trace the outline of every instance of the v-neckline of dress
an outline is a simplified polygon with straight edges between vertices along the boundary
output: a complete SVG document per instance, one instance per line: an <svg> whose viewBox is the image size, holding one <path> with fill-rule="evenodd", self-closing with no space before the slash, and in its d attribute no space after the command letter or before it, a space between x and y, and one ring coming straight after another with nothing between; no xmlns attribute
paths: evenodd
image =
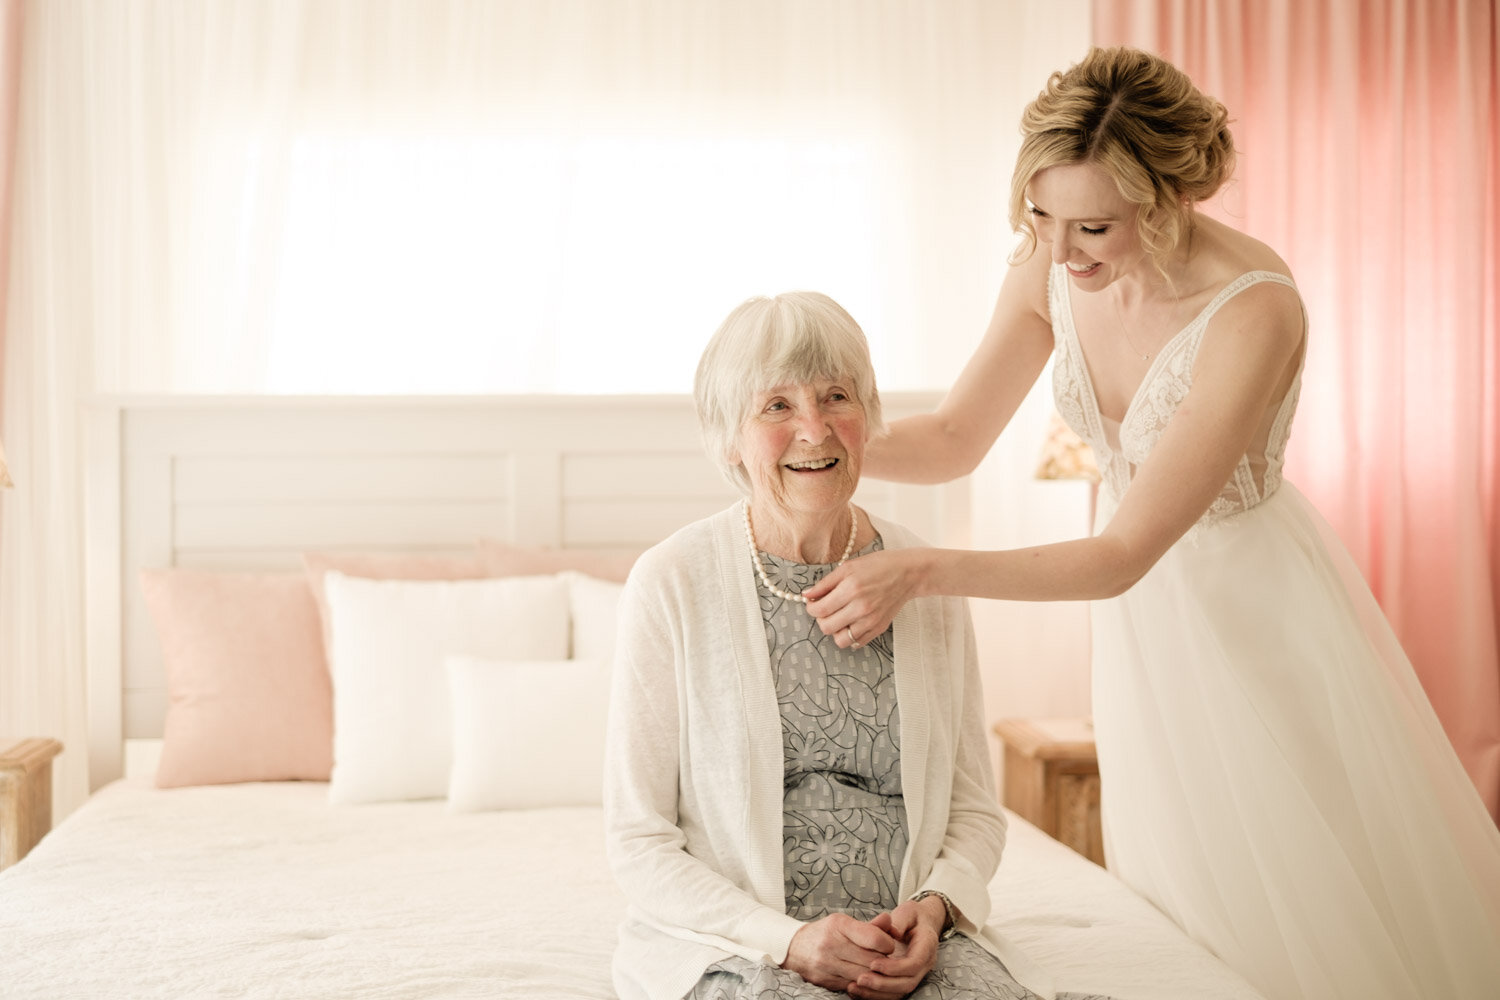
<svg viewBox="0 0 1500 1000"><path fill-rule="evenodd" d="M1065 274L1058 275L1060 268L1053 271L1053 280L1062 282L1060 294L1065 313L1065 330L1078 357L1083 382L1095 417L1103 431L1103 422L1108 421L1121 428L1127 425L1141 400L1147 388L1156 378L1161 367L1173 352L1178 342L1212 316L1223 302L1237 292L1246 279L1264 273L1283 281L1285 276L1259 269L1244 272L1229 281L1176 333L1157 350L1148 369L1132 394L1122 417L1117 421L1104 415L1095 390L1089 358L1083 350L1077 330L1072 305L1071 288Z"/></svg>
<svg viewBox="0 0 1500 1000"><path fill-rule="evenodd" d="M1071 290L1067 277L1063 274L1061 292L1066 314L1066 331L1078 356L1084 385L1095 416L1102 425L1106 420L1123 428L1135 410L1147 386L1154 381L1160 367L1178 341L1197 325L1207 311L1216 305L1219 298L1230 286L1224 288L1156 351L1146 372L1132 394L1122 417L1117 421L1103 414L1094 385L1090 360L1083 350L1077 330L1072 304Z"/></svg>

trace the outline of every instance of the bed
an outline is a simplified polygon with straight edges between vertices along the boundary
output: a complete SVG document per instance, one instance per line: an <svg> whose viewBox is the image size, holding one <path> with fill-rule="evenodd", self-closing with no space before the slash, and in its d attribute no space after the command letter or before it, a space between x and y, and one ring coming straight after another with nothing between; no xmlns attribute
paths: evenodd
<svg viewBox="0 0 1500 1000"><path fill-rule="evenodd" d="M89 416L87 594L91 798L0 877L0 994L11 1000L69 997L610 998L609 960L624 902L605 865L601 809L590 798L589 728L602 705L556 736L580 751L571 760L535 749L559 728L551 708L588 687L589 670L607 669L611 597L630 556L685 522L725 507L733 495L702 456L690 401L684 397L370 398L114 398L95 401ZM1134 1000L1252 1000L1258 993L1107 872L1012 815L1005 859L991 887L996 922L1054 974L1058 989ZM416 686L369 649L433 652L391 610L432 606L436 615L497 595L523 610L505 625L510 642L523 627L547 640L501 663L447 652ZM858 502L943 544L965 544L969 506L964 483L936 489L865 482ZM270 609L227 641L209 625L254 599ZM892 394L888 416L931 408L927 394ZM323 670L282 671L294 643ZM397 678L400 698L372 696L369 678ZM459 689L468 666L483 683ZM411 719L443 731L430 741Z"/></svg>

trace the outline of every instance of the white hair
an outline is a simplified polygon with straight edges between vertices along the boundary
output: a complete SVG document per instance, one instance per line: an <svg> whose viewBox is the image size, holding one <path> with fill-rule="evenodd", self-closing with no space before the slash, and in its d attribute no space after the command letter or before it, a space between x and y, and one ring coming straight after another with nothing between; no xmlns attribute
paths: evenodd
<svg viewBox="0 0 1500 1000"><path fill-rule="evenodd" d="M695 373L694 396L701 432L709 457L744 496L751 495L750 478L741 464L730 461L738 449L741 430L757 394L779 385L806 384L822 379L847 381L866 418L866 439L884 430L879 397L865 334L852 317L829 296L817 292L797 291L770 297L752 297L733 309L707 344Z"/></svg>

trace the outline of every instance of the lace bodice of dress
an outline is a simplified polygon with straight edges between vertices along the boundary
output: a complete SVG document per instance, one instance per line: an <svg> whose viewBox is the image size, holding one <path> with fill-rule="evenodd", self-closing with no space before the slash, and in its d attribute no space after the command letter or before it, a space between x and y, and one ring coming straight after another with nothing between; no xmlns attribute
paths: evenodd
<svg viewBox="0 0 1500 1000"><path fill-rule="evenodd" d="M1049 280L1049 301L1055 344L1053 371L1054 399L1061 418L1093 449L1101 474L1101 510L1112 510L1124 495L1136 468L1145 461L1191 387L1194 362L1209 322L1221 306L1239 292L1259 282L1272 281L1296 288L1285 275L1268 271L1249 271L1227 284L1201 312L1159 350L1119 424L1101 415L1073 320L1069 281L1061 266L1053 266ZM1286 446L1301 384L1301 366L1282 400L1274 401L1264 416L1250 451L1241 456L1228 482L1195 526L1196 530L1253 507L1279 488Z"/></svg>

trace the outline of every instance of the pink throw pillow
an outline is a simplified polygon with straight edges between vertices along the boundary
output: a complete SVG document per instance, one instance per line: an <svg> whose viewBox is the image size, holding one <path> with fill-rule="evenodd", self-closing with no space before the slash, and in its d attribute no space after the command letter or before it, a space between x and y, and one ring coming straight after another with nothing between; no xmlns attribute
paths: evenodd
<svg viewBox="0 0 1500 1000"><path fill-rule="evenodd" d="M490 539L480 539L479 553L486 575L494 577L549 575L567 571L575 571L602 580L624 582L642 550L619 548L588 549L524 548Z"/></svg>
<svg viewBox="0 0 1500 1000"><path fill-rule="evenodd" d="M317 609L302 573L228 573L172 569L142 571L140 582L161 642L168 690L163 745L155 783L160 787L284 780L328 780L333 762L331 681L322 648Z"/></svg>

